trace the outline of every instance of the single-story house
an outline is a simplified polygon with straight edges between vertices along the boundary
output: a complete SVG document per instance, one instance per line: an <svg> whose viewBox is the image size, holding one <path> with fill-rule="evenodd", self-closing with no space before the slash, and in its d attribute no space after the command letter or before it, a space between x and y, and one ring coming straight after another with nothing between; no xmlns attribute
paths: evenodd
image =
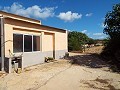
<svg viewBox="0 0 120 90"><path fill-rule="evenodd" d="M4 70L8 72L11 72L13 66L11 66L15 63L17 63L17 57L21 57L18 66L22 68L22 69L29 66L38 64L43 63L44 63L45 59L45 57L52 57L55 59L59 59L64 57L66 52L68 52L68 44L67 32L66 30L53 27L47 26L41 24L41 21L25 17L9 13L1 11L0 12L0 36L1 34L0 43L1 46L0 51L0 62L1 70ZM14 61L16 62L13 62Z"/></svg>

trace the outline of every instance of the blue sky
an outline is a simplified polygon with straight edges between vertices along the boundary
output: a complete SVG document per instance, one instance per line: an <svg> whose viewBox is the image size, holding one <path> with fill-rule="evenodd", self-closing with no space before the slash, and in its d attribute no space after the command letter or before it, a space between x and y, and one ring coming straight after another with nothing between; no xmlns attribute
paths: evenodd
<svg viewBox="0 0 120 90"><path fill-rule="evenodd" d="M102 33L104 28L103 24L105 15L108 11L112 10L112 6L115 4L120 3L120 1L118 0L1 0L0 3L0 10L1 10L12 13L28 17L40 20L42 21L42 24L59 28L66 29L72 31L78 31L86 34L90 37L96 39L102 39L106 37L107 36Z"/></svg>

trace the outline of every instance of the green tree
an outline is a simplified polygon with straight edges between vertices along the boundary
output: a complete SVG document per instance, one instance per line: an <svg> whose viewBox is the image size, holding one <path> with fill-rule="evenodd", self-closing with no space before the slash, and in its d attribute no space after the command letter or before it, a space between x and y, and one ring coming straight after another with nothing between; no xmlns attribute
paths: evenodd
<svg viewBox="0 0 120 90"><path fill-rule="evenodd" d="M74 31L70 32L69 31L68 38L68 50L71 51L76 51L81 50L82 52L82 45L88 41L88 36L87 35L80 32Z"/></svg>
<svg viewBox="0 0 120 90"><path fill-rule="evenodd" d="M117 69L120 70L120 3L118 4L117 4L113 6L113 10L107 13L105 18L105 22L104 23L105 27L103 32L109 36L109 41L108 41L106 46L101 54L103 56L110 59L107 60L111 60L110 62L115 65L116 65Z"/></svg>
<svg viewBox="0 0 120 90"><path fill-rule="evenodd" d="M120 3L118 4L117 4L113 6L113 10L107 13L105 19L104 25L106 26L104 29L104 33L110 36L111 39L115 39L119 38L120 40Z"/></svg>
<svg viewBox="0 0 120 90"><path fill-rule="evenodd" d="M109 38L108 36L107 38L103 39L103 45L106 46L108 45L110 39Z"/></svg>
<svg viewBox="0 0 120 90"><path fill-rule="evenodd" d="M87 44L92 45L90 44L95 44L95 40L91 38L89 38Z"/></svg>

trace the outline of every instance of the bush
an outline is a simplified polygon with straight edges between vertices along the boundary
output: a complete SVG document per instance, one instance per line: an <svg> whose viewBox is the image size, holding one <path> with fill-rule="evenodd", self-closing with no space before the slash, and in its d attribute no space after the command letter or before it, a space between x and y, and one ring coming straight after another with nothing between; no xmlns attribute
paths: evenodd
<svg viewBox="0 0 120 90"><path fill-rule="evenodd" d="M102 57L111 64L111 65L117 68L116 70L119 71L120 69L120 42L116 42L118 41L114 39L115 40L110 39L110 40L103 50L103 52L101 54ZM115 72L115 68L114 69Z"/></svg>

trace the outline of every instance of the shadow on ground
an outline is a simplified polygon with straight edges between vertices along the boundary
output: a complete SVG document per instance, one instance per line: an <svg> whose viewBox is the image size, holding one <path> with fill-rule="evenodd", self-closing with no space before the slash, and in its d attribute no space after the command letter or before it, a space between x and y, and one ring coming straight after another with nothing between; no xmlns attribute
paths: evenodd
<svg viewBox="0 0 120 90"><path fill-rule="evenodd" d="M85 55L80 55L70 56L69 55L68 60L72 60L70 61L72 65L73 64L74 64L82 66L86 66L90 68L100 68L108 66L107 63L99 58L98 55L94 54L87 54Z"/></svg>

